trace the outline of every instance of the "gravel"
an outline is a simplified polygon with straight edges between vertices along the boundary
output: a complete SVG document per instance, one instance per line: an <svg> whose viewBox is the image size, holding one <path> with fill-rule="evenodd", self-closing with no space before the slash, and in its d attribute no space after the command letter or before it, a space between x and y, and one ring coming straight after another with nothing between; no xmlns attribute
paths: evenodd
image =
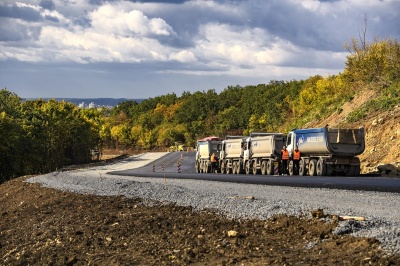
<svg viewBox="0 0 400 266"><path fill-rule="evenodd" d="M91 194L111 196L122 195L129 197L139 197L150 201L172 202L182 206L191 206L197 210L209 208L214 209L231 218L244 219L250 218L267 219L277 214L282 214L311 217L311 210L323 209L324 214L358 216L364 217L366 221L357 221L351 220L341 221L335 231L337 235L347 234L364 237L374 237L380 241L383 248L392 254L400 254L400 194L392 193L327 189L286 187L194 180L151 178L110 175L106 172L137 168L145 165L167 153L145 153L133 156L129 160L117 162L113 164L62 172L55 172L30 178L26 182L39 183L44 186L84 194Z"/></svg>

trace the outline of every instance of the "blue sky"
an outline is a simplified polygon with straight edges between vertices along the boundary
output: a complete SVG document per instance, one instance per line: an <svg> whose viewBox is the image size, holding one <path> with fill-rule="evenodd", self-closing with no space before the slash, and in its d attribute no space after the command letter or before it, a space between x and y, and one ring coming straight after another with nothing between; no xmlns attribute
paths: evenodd
<svg viewBox="0 0 400 266"><path fill-rule="evenodd" d="M179 97L183 91L193 92L214 89L219 92L230 86L256 85L274 80L300 80L317 74L324 76L337 74L343 71L348 52L344 48L344 44L350 42L352 37L358 38L364 28L364 18L367 18L367 41L372 42L374 37L400 39L400 0L234 0L142 1L92 0L1 0L0 5L0 89L6 88L24 98L74 97L79 98L107 97L116 98L147 98L175 92Z"/></svg>

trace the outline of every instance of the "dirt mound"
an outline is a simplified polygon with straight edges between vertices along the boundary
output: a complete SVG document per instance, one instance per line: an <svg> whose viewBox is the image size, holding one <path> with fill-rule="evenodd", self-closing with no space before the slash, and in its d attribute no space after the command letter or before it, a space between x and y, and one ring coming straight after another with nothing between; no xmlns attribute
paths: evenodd
<svg viewBox="0 0 400 266"><path fill-rule="evenodd" d="M1 222L0 227L0 265L189 265L291 265L295 264L318 265L360 265L364 264L385 265L400 265L400 256L387 256L379 247L379 243L372 239L357 238L333 235L332 231L338 224L335 216L309 220L283 216L277 216L267 221L253 220L232 220L218 215L211 210L196 212L189 208L176 206L172 204L152 202L122 197L111 197L75 194L41 187L37 184L23 183L24 177L0 185Z"/></svg>
<svg viewBox="0 0 400 266"><path fill-rule="evenodd" d="M321 127L328 125L331 127L346 127L353 128L364 127L366 135L366 149L364 153L359 156L361 160L361 173L381 172L378 168L379 165L391 165L398 169L400 165L400 105L398 105L391 110L379 114L379 115L368 118L356 123L347 123L346 120L350 112L361 106L376 96L376 92L371 90L366 90L353 98L350 102L345 104L342 108L340 112L336 112L323 120L319 121L314 121L304 126L308 128L317 127ZM399 171L393 171L396 175Z"/></svg>

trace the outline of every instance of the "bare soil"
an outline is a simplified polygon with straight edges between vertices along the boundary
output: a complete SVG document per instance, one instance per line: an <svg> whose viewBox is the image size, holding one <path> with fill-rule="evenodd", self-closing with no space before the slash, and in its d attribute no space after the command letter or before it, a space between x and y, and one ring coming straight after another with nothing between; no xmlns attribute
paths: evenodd
<svg viewBox="0 0 400 266"><path fill-rule="evenodd" d="M337 217L330 216L323 218L306 219L283 216L277 216L267 221L255 220L232 220L217 214L212 210L197 212L190 208L176 206L172 204L146 201L136 198L98 196L77 194L41 187L37 184L24 183L24 176L0 185L0 265L7 265L300 265L400 265L400 256L389 255L380 249L378 240L333 235L332 231L337 225Z"/></svg>

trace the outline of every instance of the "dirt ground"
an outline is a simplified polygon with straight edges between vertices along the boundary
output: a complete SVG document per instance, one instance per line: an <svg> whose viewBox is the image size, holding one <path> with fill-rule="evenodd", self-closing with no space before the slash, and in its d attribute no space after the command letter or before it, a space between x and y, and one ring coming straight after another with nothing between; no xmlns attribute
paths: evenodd
<svg viewBox="0 0 400 266"><path fill-rule="evenodd" d="M220 216L211 210L196 212L189 208L164 203L150 202L139 199L74 194L23 182L25 176L0 185L0 265L7 265L300 265L400 265L400 256L387 255L380 249L378 241L372 239L356 238L348 236L336 236L331 233L337 222L336 217L330 217L329 222L316 218L311 220L282 216L275 217L267 221L253 220L233 220Z"/></svg>

